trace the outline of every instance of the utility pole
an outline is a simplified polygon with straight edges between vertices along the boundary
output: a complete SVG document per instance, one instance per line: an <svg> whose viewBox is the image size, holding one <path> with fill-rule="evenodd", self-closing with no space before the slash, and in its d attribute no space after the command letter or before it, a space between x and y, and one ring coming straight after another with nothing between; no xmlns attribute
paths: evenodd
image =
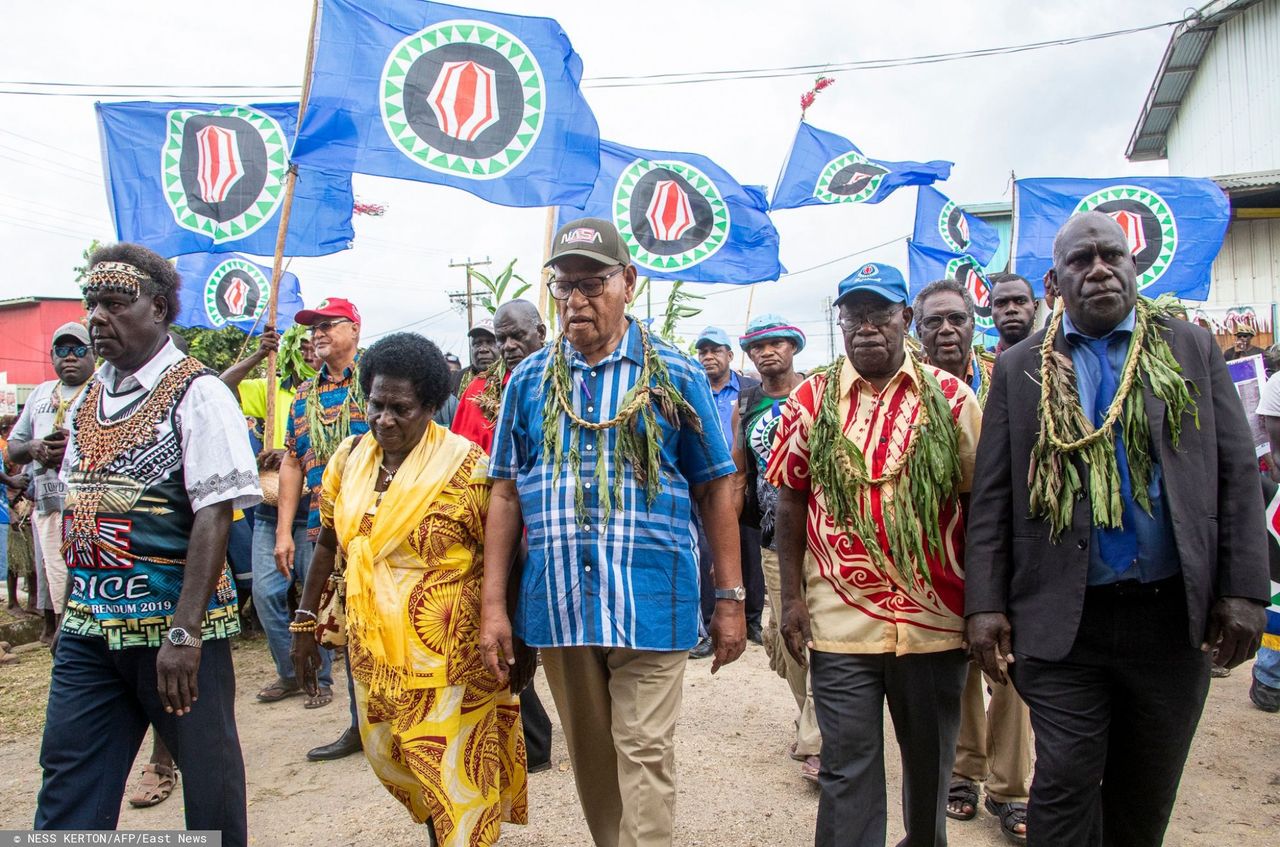
<svg viewBox="0 0 1280 847"><path fill-rule="evenodd" d="M467 316L468 332L473 328L473 307L472 268L478 266L486 266L490 264L490 259L486 256L484 261L473 261L469 257L463 262L450 262L449 268L464 267L466 275L466 285L465 289Z"/></svg>
<svg viewBox="0 0 1280 847"><path fill-rule="evenodd" d="M824 307L827 313L828 327L829 355L829 361L834 361L836 356L835 337L835 328L836 324L835 313L832 298L829 296L824 299Z"/></svg>

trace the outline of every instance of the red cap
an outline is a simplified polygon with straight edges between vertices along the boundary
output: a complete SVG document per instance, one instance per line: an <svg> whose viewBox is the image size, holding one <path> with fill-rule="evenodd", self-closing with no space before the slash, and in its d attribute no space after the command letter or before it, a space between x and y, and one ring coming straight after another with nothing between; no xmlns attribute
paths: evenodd
<svg viewBox="0 0 1280 847"><path fill-rule="evenodd" d="M361 324L361 319L358 309L347 299L335 297L323 299L314 309L305 309L295 313L294 320L298 324L309 326L323 319L330 318L345 318L357 324Z"/></svg>

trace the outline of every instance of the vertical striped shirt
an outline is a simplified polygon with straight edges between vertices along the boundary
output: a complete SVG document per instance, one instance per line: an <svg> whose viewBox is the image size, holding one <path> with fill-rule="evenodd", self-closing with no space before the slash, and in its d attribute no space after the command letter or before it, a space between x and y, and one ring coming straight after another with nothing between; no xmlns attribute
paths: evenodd
<svg viewBox="0 0 1280 847"><path fill-rule="evenodd" d="M652 505L628 463L621 464L621 494L604 522L595 471L601 461L613 486L617 429L605 430L603 450L597 446L595 432L582 431L571 437L568 416L560 412L553 424L560 427L561 440L579 450L585 514L579 518L574 505L578 480L571 477L567 458L556 472L555 459L543 453L544 378L553 348L546 348L529 356L513 373L505 394L494 440L490 477L515 481L528 534L529 555L525 564L514 625L517 634L531 645L541 647L598 646L670 651L690 649L696 642L699 603L697 537L691 509L690 487L733 473L735 469L703 369L656 336L652 340L676 388L698 414L704 431L675 427L658 413L661 449L661 489ZM611 419L640 374L644 356L639 328L632 321L619 347L599 363L590 366L572 347L566 351L573 384L572 405L576 414L592 423Z"/></svg>

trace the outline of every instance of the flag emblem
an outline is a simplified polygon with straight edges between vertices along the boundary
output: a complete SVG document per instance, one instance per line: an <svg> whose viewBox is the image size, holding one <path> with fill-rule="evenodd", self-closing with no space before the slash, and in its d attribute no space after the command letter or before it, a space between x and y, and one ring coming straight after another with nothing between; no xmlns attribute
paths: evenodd
<svg viewBox="0 0 1280 847"><path fill-rule="evenodd" d="M967 253L971 239L968 221L963 212L954 201L948 199L940 209L937 223L939 234L946 246L956 253Z"/></svg>
<svg viewBox="0 0 1280 847"><path fill-rule="evenodd" d="M508 31L481 21L454 20L436 23L402 40L392 49L382 74L380 105L383 124L390 139L405 156L428 170L479 180L497 179L521 162L533 146L544 124L545 86L542 71L533 52Z"/></svg>
<svg viewBox="0 0 1280 847"><path fill-rule="evenodd" d="M695 266L715 253L728 241L730 221L729 210L716 185L701 171L686 162L637 159L623 170L616 184L613 200L614 222L636 263L660 270L676 270Z"/></svg>
<svg viewBox="0 0 1280 847"><path fill-rule="evenodd" d="M1176 221L1168 204L1159 194L1146 188L1130 185L1116 185L1088 194L1079 201L1073 213L1100 211L1113 218L1124 231L1137 267L1137 287L1141 291L1156 282L1169 267L1177 248L1178 237Z"/></svg>
<svg viewBox="0 0 1280 847"><path fill-rule="evenodd" d="M989 297L989 281L980 264L970 256L962 255L951 259L946 266L946 276L965 285L973 299L975 308L975 325L978 331L985 331L994 328Z"/></svg>
<svg viewBox="0 0 1280 847"><path fill-rule="evenodd" d="M830 161L823 169L814 187L814 197L825 203L847 202L852 203L864 202L875 194L885 176L890 173L889 169L879 164L871 162L857 150L851 150Z"/></svg>
<svg viewBox="0 0 1280 847"><path fill-rule="evenodd" d="M206 316L214 328L220 328L233 321L256 321L265 310L269 296L269 281L256 264L233 257L222 262L210 273L205 285L204 300Z"/></svg>
<svg viewBox="0 0 1280 847"><path fill-rule="evenodd" d="M213 239L214 244L241 239L259 229L276 211L282 202L287 153L284 133L278 121L255 108L239 106L225 106L212 111L172 110L166 116L167 136L161 153L162 179L165 199L178 226Z"/></svg>

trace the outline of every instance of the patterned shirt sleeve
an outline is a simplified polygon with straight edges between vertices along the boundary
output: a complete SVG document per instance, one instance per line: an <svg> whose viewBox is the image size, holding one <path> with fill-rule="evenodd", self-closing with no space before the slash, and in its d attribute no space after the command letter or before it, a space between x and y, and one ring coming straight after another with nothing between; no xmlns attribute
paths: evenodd
<svg viewBox="0 0 1280 847"><path fill-rule="evenodd" d="M305 399L307 391L311 385L310 380L300 385L294 399L286 428L285 447L288 453L300 461L302 457L298 448L298 442L297 421L305 408Z"/></svg>
<svg viewBox="0 0 1280 847"><path fill-rule="evenodd" d="M685 397L703 424L701 434L683 426L680 430L678 463L681 471L690 484L697 485L734 473L736 469L728 444L722 432L719 410L711 393L709 382L701 368L696 368L686 361L679 363L685 374L682 388ZM677 377L676 364L668 359L667 363L673 377Z"/></svg>
<svg viewBox="0 0 1280 847"><path fill-rule="evenodd" d="M962 478L957 488L958 493L966 493L971 491L977 447L981 431L981 413L977 399L969 386L961 382L960 389L952 401L953 417L957 425L958 451L961 464Z"/></svg>
<svg viewBox="0 0 1280 847"><path fill-rule="evenodd" d="M233 508L243 510L253 506L262 500L255 457L245 427L227 424L242 419L242 414L232 393L215 375L201 375L192 382L178 407L178 420L181 431L185 484L193 511L230 500Z"/></svg>
<svg viewBox="0 0 1280 847"><path fill-rule="evenodd" d="M816 398L821 396L825 378L816 376L808 379L797 388L783 406L781 419L764 476L767 481L776 487L784 486L801 491L808 491L810 483L808 436L815 418Z"/></svg>
<svg viewBox="0 0 1280 847"><path fill-rule="evenodd" d="M541 410L532 408L530 397L542 374L542 367L530 367L528 362L524 362L514 373L507 387L495 429L488 469L489 479L515 479L527 455L528 422L531 415L541 414Z"/></svg>
<svg viewBox="0 0 1280 847"><path fill-rule="evenodd" d="M341 442L327 464L323 476L321 488L318 498L319 502L318 508L321 526L327 528L334 528L334 508L340 488L345 467L358 436L351 436Z"/></svg>
<svg viewBox="0 0 1280 847"><path fill-rule="evenodd" d="M472 453L474 460L464 499L465 516L464 520L469 530L473 533L474 537L483 541L484 535L484 524L486 519L491 489L488 467L488 459L481 448L474 446Z"/></svg>

